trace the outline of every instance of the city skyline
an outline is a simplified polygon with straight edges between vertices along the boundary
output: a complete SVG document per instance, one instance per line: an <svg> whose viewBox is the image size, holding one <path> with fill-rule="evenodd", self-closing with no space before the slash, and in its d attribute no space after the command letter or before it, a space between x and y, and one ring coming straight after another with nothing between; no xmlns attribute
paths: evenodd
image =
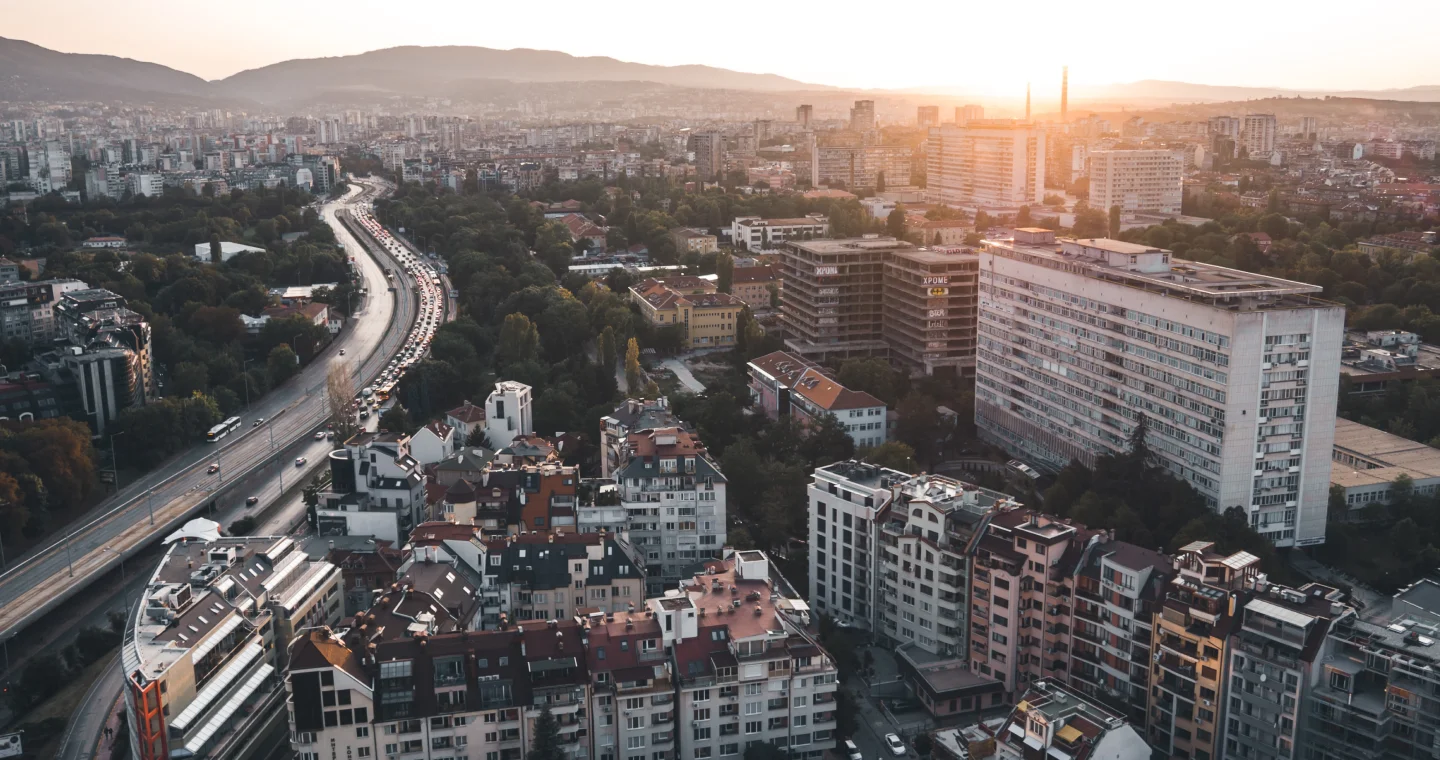
<svg viewBox="0 0 1440 760"><path fill-rule="evenodd" d="M405 45L471 45L501 49L530 48L667 66L706 65L744 72L771 73L808 83L841 88L950 91L987 95L1012 94L1035 80L1037 98L1058 97L1059 67L1074 62L1071 90L1148 80L1300 90L1393 89L1439 84L1430 74L1440 63L1440 52L1426 45L1421 25L1399 25L1387 31L1388 44L1371 49L1367 67L1355 67L1332 51L1347 43L1343 26L1320 21L1326 14L1297 13L1285 4L1253 6L1226 1L1213 11L1221 18L1228 6L1244 16L1250 29L1282 26L1291 32L1258 48L1252 35L1207 35L1205 56L1174 56L1175 38L1145 33L1156 20L1153 9L1129 1L1103 16L1068 12L1060 4L1041 2L1036 14L1054 22L1026 27L1024 39L1008 34L979 35L945 44L904 45L906 64L884 67L863 56L815 56L807 49L776 48L764 35L737 36L721 45L698 47L690 34L664 34L694 28L705 19L667 8L665 18L598 19L584 25L536 25L517 7L472 6L440 0L421 2L416 13L449 19L437 25L376 24L377 14L393 13L393 7L368 0L354 4L355 13L337 14L322 6L259 0L260 12L223 18L172 0L142 0L99 32L54 25L48 13L33 5L8 9L6 35L64 52L116 55L166 65L210 80L296 58L334 57ZM843 14L820 15L803 6L775 7L743 2L735 11L770 26L811 29L818 40L844 34L852 20ZM923 3L928 28L1003 29L1011 22L1009 9ZM244 45L218 45L210 35L172 36L155 45L152 20L169 17L217 24ZM1034 51L1006 69L965 63L1002 57L1016 43ZM78 13L107 14L112 8L95 0L79 0ZM1083 48L1074 43L1108 37L1126 44ZM642 46L621 45L628 35L649 30ZM1417 0L1404 0L1396 10L1421 12L1426 7ZM557 11L581 10L578 4L561 2ZM312 34L317 23L332 30L325 36ZM907 33L897 21L894 34Z"/></svg>

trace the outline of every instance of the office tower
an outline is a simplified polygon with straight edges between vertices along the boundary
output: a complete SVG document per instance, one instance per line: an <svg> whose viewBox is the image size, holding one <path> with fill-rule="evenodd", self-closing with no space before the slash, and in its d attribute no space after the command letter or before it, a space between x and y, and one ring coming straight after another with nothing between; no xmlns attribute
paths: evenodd
<svg viewBox="0 0 1440 760"><path fill-rule="evenodd" d="M781 305L781 318L790 337L786 340L787 349L808 359L821 360L828 356L840 358L848 356L884 355L889 345L882 337L883 264L888 254L913 247L908 243L890 238L788 241L780 251L780 263L785 295Z"/></svg>
<svg viewBox="0 0 1440 760"><path fill-rule="evenodd" d="M1238 140L1241 133L1241 121L1238 117L1217 116L1207 119L1208 133L1211 137L1220 136L1229 137Z"/></svg>
<svg viewBox="0 0 1440 760"><path fill-rule="evenodd" d="M955 108L955 119L957 125L962 126L971 121L985 119L984 106L969 104Z"/></svg>
<svg viewBox="0 0 1440 760"><path fill-rule="evenodd" d="M1172 215L1180 215L1183 192L1183 161L1170 151L1162 149L1141 150L1100 150L1089 153L1091 205L1095 208L1107 211L1113 206L1120 206L1123 212L1148 211Z"/></svg>
<svg viewBox="0 0 1440 760"><path fill-rule="evenodd" d="M703 181L713 181L723 173L724 166L725 139L723 134L717 131L704 131L691 134L687 142L687 150L695 154L695 164L698 178Z"/></svg>
<svg viewBox="0 0 1440 760"><path fill-rule="evenodd" d="M1040 204L1043 200L1045 185L1045 136L1042 130L1029 123L1010 120L972 120L961 126L943 126L930 129L927 154L928 202L969 208L1016 209L1021 206Z"/></svg>
<svg viewBox="0 0 1440 760"><path fill-rule="evenodd" d="M1304 546L1324 542L1334 418L1345 308L1317 299L1321 287L1173 258L1170 251L1112 240L1056 240L1052 231L1024 228L1008 239L986 241L981 257L976 422L983 437L1054 470L1076 459L1090 466L1098 455L1123 450L1143 419L1150 448L1173 475L1191 483L1217 512L1239 507L1256 530L1278 546Z"/></svg>
<svg viewBox="0 0 1440 760"><path fill-rule="evenodd" d="M870 100L856 100L850 112L850 129L857 132L870 131L876 128L874 101Z"/></svg>
<svg viewBox="0 0 1440 760"><path fill-rule="evenodd" d="M809 129L813 118L813 105L804 104L797 107L796 112L796 120L801 128Z"/></svg>
<svg viewBox="0 0 1440 760"><path fill-rule="evenodd" d="M919 106L917 109L917 126L922 129L926 129L939 125L939 106Z"/></svg>
<svg viewBox="0 0 1440 760"><path fill-rule="evenodd" d="M1244 117L1241 136L1241 144L1250 156L1266 158L1274 151L1276 138L1276 117L1272 114L1249 114Z"/></svg>
<svg viewBox="0 0 1440 760"><path fill-rule="evenodd" d="M1060 121L1066 124L1068 117L1068 65L1062 68L1062 85L1060 105Z"/></svg>
<svg viewBox="0 0 1440 760"><path fill-rule="evenodd" d="M1318 118L1311 116L1301 117L1300 135L1303 139L1314 139L1318 137Z"/></svg>
<svg viewBox="0 0 1440 760"><path fill-rule="evenodd" d="M882 336L890 345L890 358L900 364L914 376L942 373L968 377L974 374L977 298L978 256L967 249L948 251L937 249L903 249L895 251L884 263Z"/></svg>

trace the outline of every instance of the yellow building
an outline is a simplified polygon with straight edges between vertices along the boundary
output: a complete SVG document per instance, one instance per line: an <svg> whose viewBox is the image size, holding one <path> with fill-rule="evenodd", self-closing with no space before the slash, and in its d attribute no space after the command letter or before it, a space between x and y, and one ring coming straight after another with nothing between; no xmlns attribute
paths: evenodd
<svg viewBox="0 0 1440 760"><path fill-rule="evenodd" d="M630 288L631 297L651 324L659 326L683 324L686 331L686 347L693 349L734 346L737 318L745 303L737 297L715 292L713 283L693 277L675 277L663 279L648 279Z"/></svg>
<svg viewBox="0 0 1440 760"><path fill-rule="evenodd" d="M782 288L778 270L774 267L767 264L748 267L735 267L733 271L731 293L747 303L753 309L769 309L771 305L771 289L778 291Z"/></svg>

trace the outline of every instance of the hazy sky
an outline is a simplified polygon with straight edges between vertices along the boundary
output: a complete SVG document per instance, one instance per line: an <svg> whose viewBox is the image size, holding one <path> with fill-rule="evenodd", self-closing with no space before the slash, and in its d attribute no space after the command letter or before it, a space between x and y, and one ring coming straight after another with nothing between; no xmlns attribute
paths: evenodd
<svg viewBox="0 0 1440 760"><path fill-rule="evenodd" d="M1355 15L1357 6L1332 0L1214 0L1198 4L1153 0L986 2L931 0L889 3L842 0L684 2L640 0L618 3L493 0L253 0L237 4L166 0L74 0L61 4L0 0L0 34L67 52L104 53L160 63L210 79L288 59L342 55L398 45L475 45L499 48L529 47L663 65L704 64L744 71L776 73L806 82L862 88L954 87L982 94L1014 94L1033 78L1038 98L1058 89L1059 66L1070 64L1072 86L1160 79L1210 84L1327 89L1375 89L1440 83L1440 46L1433 42L1435 0L1389 0L1380 16Z"/></svg>

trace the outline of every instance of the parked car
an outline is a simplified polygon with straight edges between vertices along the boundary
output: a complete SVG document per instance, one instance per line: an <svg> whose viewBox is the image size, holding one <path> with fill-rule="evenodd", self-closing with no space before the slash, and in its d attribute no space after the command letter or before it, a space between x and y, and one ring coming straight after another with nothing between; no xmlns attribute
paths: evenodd
<svg viewBox="0 0 1440 760"><path fill-rule="evenodd" d="M844 751L848 759L849 760L863 760L863 756L858 747L853 740L847 739L844 743Z"/></svg>
<svg viewBox="0 0 1440 760"><path fill-rule="evenodd" d="M905 745L898 735L891 733L884 736L884 740L891 753L896 756L904 756L908 753Z"/></svg>

